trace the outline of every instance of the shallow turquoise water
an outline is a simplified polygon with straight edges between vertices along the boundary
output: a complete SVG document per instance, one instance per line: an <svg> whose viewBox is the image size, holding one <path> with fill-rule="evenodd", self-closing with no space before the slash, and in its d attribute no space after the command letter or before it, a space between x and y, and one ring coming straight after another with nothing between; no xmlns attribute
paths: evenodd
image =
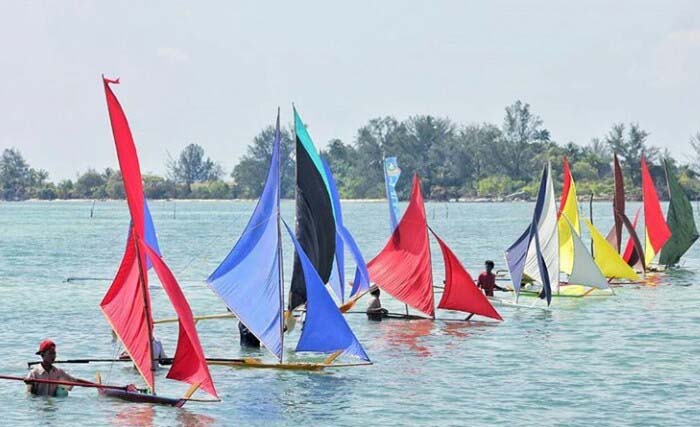
<svg viewBox="0 0 700 427"><path fill-rule="evenodd" d="M700 266L699 250L695 246L685 258L685 269L657 276L658 287L618 288L616 298L554 299L552 313L499 308L505 322L388 321L370 324L361 314L346 317L375 365L317 373L297 373L212 367L212 373L223 404L189 404L182 409L133 405L97 396L93 389L74 390L69 398L32 398L24 395L22 383L0 382L0 396L6 425L386 425L697 425L700 421L698 357L700 287L695 286ZM59 358L110 357L118 352L98 305L110 282L98 280L64 283L67 277L112 278L121 258L128 221L125 203L97 202L92 220L89 202L0 203L0 374L24 375L39 341L47 336L57 341ZM150 203L163 252L197 314L223 313L226 309L202 282L229 251L249 217L254 202L155 202ZM430 225L443 237L472 273L478 273L485 258L496 259L497 268L503 268L502 251L521 233L531 214L532 204L426 204ZM346 221L368 259L382 248L389 232L385 203L353 202L344 204ZM234 357L240 354L236 325L231 319L199 322L198 326L205 351L210 357ZM107 383L139 382L137 374L126 366L104 365L67 365L70 373L90 380L98 368ZM157 374L160 394L181 396L187 386L165 379L165 369ZM169 317L173 314L161 290L152 290L155 318ZM170 354L174 351L176 327L159 325L156 332ZM596 222L604 232L610 227L611 204L595 204ZM441 254L433 241L433 262L436 281L443 279ZM286 340L287 355L292 360L298 330ZM284 217L292 220L293 203L283 202ZM386 297L384 303L398 312L404 307ZM291 261L291 247L287 241L284 255ZM438 317L459 318L455 313L438 313Z"/></svg>

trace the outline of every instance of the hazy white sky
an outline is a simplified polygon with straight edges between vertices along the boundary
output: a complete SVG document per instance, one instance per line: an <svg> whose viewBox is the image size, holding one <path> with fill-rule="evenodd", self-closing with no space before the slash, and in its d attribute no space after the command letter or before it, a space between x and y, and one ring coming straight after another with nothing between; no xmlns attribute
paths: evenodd
<svg viewBox="0 0 700 427"><path fill-rule="evenodd" d="M351 143L358 128L375 116L392 115L401 119L414 114L444 115L460 123L501 122L505 106L517 99L530 103L556 141L586 143L594 136L603 136L614 122L638 121L651 134L650 142L682 156L689 152L688 138L700 129L700 1L491 1L268 1L262 2L0 1L0 149L17 146L34 167L48 169L51 179L71 178L91 166L100 169L117 166L100 78L102 72L123 82L115 88L129 118L145 172L163 173L168 152L176 156L185 145L196 141L229 172L254 136L264 127L273 123L277 105L282 106L283 122L291 123L291 101L296 103L318 147L335 137Z"/></svg>

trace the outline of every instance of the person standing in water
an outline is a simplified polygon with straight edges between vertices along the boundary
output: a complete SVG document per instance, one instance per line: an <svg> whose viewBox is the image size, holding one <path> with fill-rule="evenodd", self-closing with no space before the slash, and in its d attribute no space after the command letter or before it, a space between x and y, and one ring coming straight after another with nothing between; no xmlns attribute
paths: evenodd
<svg viewBox="0 0 700 427"><path fill-rule="evenodd" d="M38 350L35 354L41 356L42 362L34 367L26 377L26 380L48 380L73 382L89 384L93 384L92 382L76 378L70 375L61 369L53 365L56 358L56 346L53 341L46 339L40 343ZM42 383L27 381L27 392L34 395L45 396L66 396L73 386L47 383Z"/></svg>
<svg viewBox="0 0 700 427"><path fill-rule="evenodd" d="M483 289L486 296L494 296L494 289L501 291L506 290L496 285L496 275L492 272L495 266L493 261L487 260L485 263L485 270L478 276L477 285L479 288Z"/></svg>

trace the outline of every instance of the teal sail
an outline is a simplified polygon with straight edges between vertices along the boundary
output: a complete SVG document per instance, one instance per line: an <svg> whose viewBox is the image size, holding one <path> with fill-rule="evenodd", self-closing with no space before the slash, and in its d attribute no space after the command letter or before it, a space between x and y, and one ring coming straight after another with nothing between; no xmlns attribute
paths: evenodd
<svg viewBox="0 0 700 427"><path fill-rule="evenodd" d="M226 304L237 317L261 342L270 351L281 361L283 349L283 301L281 252L279 220L280 180L280 133L278 113L271 163L264 189L250 220L238 241L228 255L207 280L210 287Z"/></svg>
<svg viewBox="0 0 700 427"><path fill-rule="evenodd" d="M301 336L296 348L296 352L309 352L332 353L339 351L354 356L369 362L369 357L352 331L325 287L321 279L288 225L284 223L296 250L300 262L307 295L306 314Z"/></svg>
<svg viewBox="0 0 700 427"><path fill-rule="evenodd" d="M664 160L664 164L670 197L669 207L666 220L671 232L671 237L667 240L662 249L659 258L659 263L663 265L669 266L678 264L681 258L699 237L697 228L695 222L691 203L680 185L676 177L671 170L668 160Z"/></svg>
<svg viewBox="0 0 700 427"><path fill-rule="evenodd" d="M304 124L295 108L294 116L296 143L296 225L295 230L297 239L324 283L328 283L332 271L336 249L336 227L328 180L324 171L321 159L313 144ZM289 308L293 309L302 305L306 302L306 287L303 280L299 257L295 253L289 300Z"/></svg>

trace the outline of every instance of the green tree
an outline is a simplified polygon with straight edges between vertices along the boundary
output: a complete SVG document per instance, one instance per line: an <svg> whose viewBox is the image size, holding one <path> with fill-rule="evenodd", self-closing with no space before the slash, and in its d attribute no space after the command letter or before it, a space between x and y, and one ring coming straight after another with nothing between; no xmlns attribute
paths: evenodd
<svg viewBox="0 0 700 427"><path fill-rule="evenodd" d="M92 169L88 169L84 174L80 175L76 181L74 188L74 195L79 198L92 199L96 198L100 199L108 197L105 189L105 185L107 181L104 175Z"/></svg>
<svg viewBox="0 0 700 427"><path fill-rule="evenodd" d="M191 185L194 183L220 179L223 174L222 168L208 157L205 159L204 149L200 146L196 144L189 144L181 152L177 160L170 160L167 164L168 174L175 182L185 184L188 193L191 192Z"/></svg>
<svg viewBox="0 0 700 427"><path fill-rule="evenodd" d="M261 131L247 148L246 154L242 157L239 163L235 166L231 175L234 179L236 190L241 198L257 198L261 195L269 169L272 157L275 129L272 125ZM295 176L295 164L292 156L295 146L291 133L285 128L281 128L280 133L281 193L282 198L289 198L294 196Z"/></svg>
<svg viewBox="0 0 700 427"><path fill-rule="evenodd" d="M105 189L106 197L113 199L125 199L125 192L121 172L114 172L110 169L107 169L107 173L103 174L106 175Z"/></svg>
<svg viewBox="0 0 700 427"><path fill-rule="evenodd" d="M623 169L625 169L631 178L634 185L641 186L641 171L640 167L642 155L646 158L648 162L653 162L656 158L659 152L658 148L648 145L647 140L649 133L641 129L638 123L631 123L626 133L625 132L626 128L624 124L620 123L614 125L606 136L605 140L611 151L621 157L623 161Z"/></svg>
<svg viewBox="0 0 700 427"><path fill-rule="evenodd" d="M689 142L693 150L693 155L690 162L691 167L696 173L700 173L700 132L697 132L695 135L691 136Z"/></svg>
<svg viewBox="0 0 700 427"><path fill-rule="evenodd" d="M3 200L22 200L31 196L31 190L33 185L42 185L48 176L46 172L42 170L31 169L17 148L9 148L4 150L0 159L0 194Z"/></svg>
<svg viewBox="0 0 700 427"><path fill-rule="evenodd" d="M538 175L540 168L533 164L533 159L541 150L539 144L550 140L550 132L544 128L542 119L530 112L530 105L517 100L514 104L507 107L502 127L502 135L495 153L506 174L516 180L524 179L528 180Z"/></svg>
<svg viewBox="0 0 700 427"><path fill-rule="evenodd" d="M57 184L56 189L57 197L61 199L69 199L73 198L74 186L73 182L69 179L64 179Z"/></svg>
<svg viewBox="0 0 700 427"><path fill-rule="evenodd" d="M142 176L144 187L144 193L147 199L155 200L156 199L167 199L176 198L178 193L176 183L159 176L146 174Z"/></svg>

